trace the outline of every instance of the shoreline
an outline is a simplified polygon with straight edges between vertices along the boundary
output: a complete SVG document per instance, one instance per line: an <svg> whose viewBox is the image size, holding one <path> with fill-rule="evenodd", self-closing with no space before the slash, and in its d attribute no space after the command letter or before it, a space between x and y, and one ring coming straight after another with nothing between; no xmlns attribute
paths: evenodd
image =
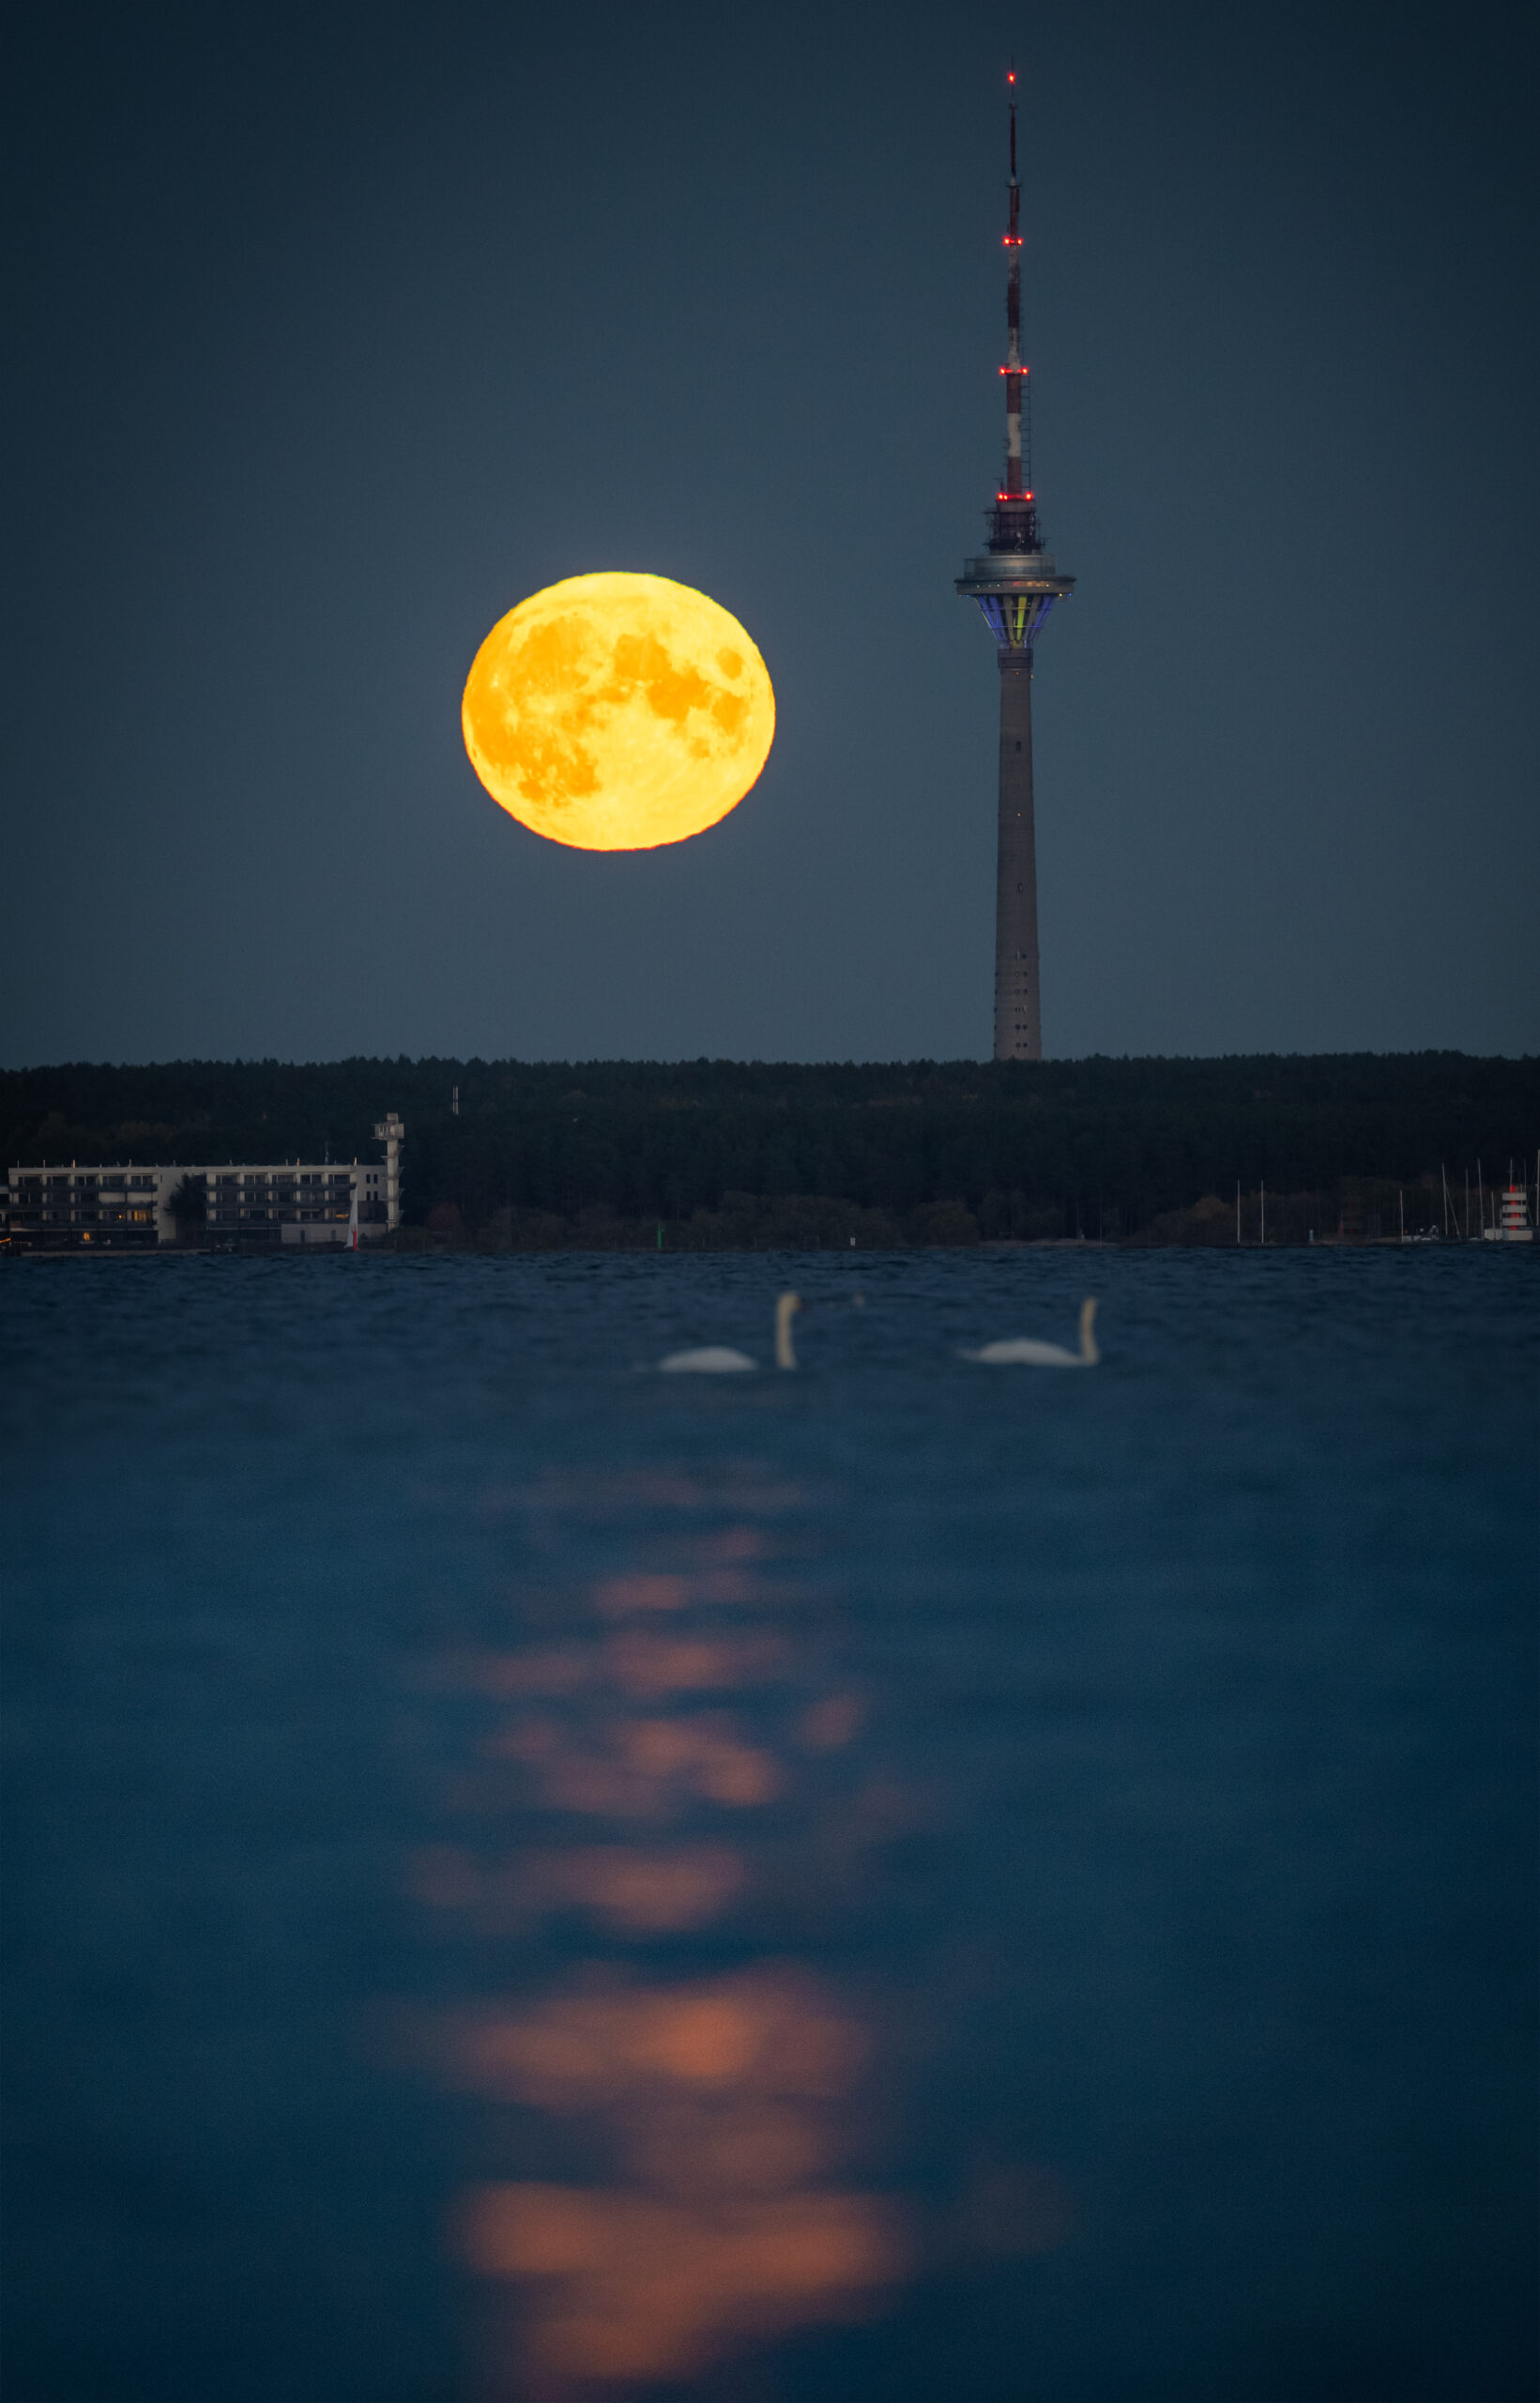
<svg viewBox="0 0 1540 2403"><path fill-rule="evenodd" d="M208 1247L114 1247L91 1246L0 1247L0 1265L109 1261L121 1263L251 1261L314 1262L331 1258L482 1263L497 1259L666 1258L828 1256L829 1260L873 1259L900 1255L928 1257L938 1253L978 1255L1026 1252L1128 1252L1289 1253L1388 1250L1437 1253L1467 1249L1504 1253L1534 1247L1488 1237L1342 1237L1334 1234L1305 1242L1198 1243L1132 1238L1009 1238L959 1243L869 1245L846 1247L814 1245L681 1245L666 1247L570 1244L525 1247L456 1245L369 1246L353 1254L348 1247L252 1247L241 1249Z"/></svg>

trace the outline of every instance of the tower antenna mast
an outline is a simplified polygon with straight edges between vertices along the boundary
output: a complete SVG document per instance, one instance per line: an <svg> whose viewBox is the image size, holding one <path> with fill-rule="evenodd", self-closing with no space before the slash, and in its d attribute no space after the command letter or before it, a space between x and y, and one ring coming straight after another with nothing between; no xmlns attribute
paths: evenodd
<svg viewBox="0 0 1540 2403"><path fill-rule="evenodd" d="M1010 174L1008 194L1008 226L1004 240L1007 253L1007 360L1001 372L1005 380L1007 422L1004 487L999 499L1031 500L1029 453L1025 469L1022 436L1023 406L1029 374L1021 358L1021 273L1020 188L1017 157L1016 74L1014 65L1008 72Z"/></svg>
<svg viewBox="0 0 1540 2403"><path fill-rule="evenodd" d="M989 531L985 553L968 560L955 589L977 601L995 636L1000 678L1000 712L994 1057L1038 1061L1042 1056L1031 725L1033 641L1056 601L1072 597L1075 578L1060 575L1043 547L1029 461L1024 470L1022 422L1029 375L1021 354L1021 271L1020 188L1017 154L1016 70L1008 71L1009 156L1006 318L1006 451L1003 482L986 516Z"/></svg>

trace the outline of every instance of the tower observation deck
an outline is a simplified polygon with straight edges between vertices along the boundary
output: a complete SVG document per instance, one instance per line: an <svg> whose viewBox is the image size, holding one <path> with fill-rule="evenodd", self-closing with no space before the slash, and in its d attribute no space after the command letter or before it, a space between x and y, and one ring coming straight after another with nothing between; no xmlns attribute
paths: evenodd
<svg viewBox="0 0 1540 2403"><path fill-rule="evenodd" d="M1000 681L1000 706L994 1057L1040 1060L1042 1048L1031 726L1033 643L1056 601L1072 597L1075 578L1059 574L1042 542L1031 478L1029 370L1021 357L1021 247L1015 77L1010 74L1008 226L1004 238L1007 270L1007 359L1000 370L1005 388L1006 436L1004 479L986 515L988 537L984 553L968 560L955 589L978 602L996 639ZM1024 457L1023 419L1029 431Z"/></svg>

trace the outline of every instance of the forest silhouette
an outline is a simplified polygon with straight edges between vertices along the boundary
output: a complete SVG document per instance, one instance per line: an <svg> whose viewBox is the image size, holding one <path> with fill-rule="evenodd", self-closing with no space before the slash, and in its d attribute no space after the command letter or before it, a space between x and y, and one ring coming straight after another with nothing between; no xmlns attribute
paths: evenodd
<svg viewBox="0 0 1540 2403"><path fill-rule="evenodd" d="M403 1244L504 1247L782 1247L1023 1240L1235 1242L1238 1188L1244 1240L1255 1240L1263 1188L1269 1240L1395 1232L1397 1218L1440 1223L1446 1179L1458 1222L1466 1176L1490 1185L1528 1159L1540 1134L1540 1062L1446 1053L842 1064L361 1059L317 1064L185 1062L139 1066L76 1064L0 1072L0 1130L7 1164L129 1161L158 1164L374 1158L374 1125L392 1109L406 1121Z"/></svg>

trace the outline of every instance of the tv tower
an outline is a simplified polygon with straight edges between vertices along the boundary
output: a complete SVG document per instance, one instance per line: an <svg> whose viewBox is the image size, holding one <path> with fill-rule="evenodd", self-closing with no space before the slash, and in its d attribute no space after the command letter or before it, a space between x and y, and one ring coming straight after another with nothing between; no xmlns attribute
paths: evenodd
<svg viewBox="0 0 1540 2403"><path fill-rule="evenodd" d="M1004 482L985 517L990 530L985 554L968 560L956 591L977 599L996 638L1000 680L1000 711L994 1058L1040 1060L1042 1053L1031 731L1033 642L1056 600L1071 598L1075 578L1060 575L1043 549L1031 482L1029 370L1021 359L1020 322L1021 253L1020 191L1017 168L1015 72L1008 76L1010 163L1007 252L1007 360L1000 370L1005 384L1006 444ZM1024 467L1023 416L1028 429Z"/></svg>

